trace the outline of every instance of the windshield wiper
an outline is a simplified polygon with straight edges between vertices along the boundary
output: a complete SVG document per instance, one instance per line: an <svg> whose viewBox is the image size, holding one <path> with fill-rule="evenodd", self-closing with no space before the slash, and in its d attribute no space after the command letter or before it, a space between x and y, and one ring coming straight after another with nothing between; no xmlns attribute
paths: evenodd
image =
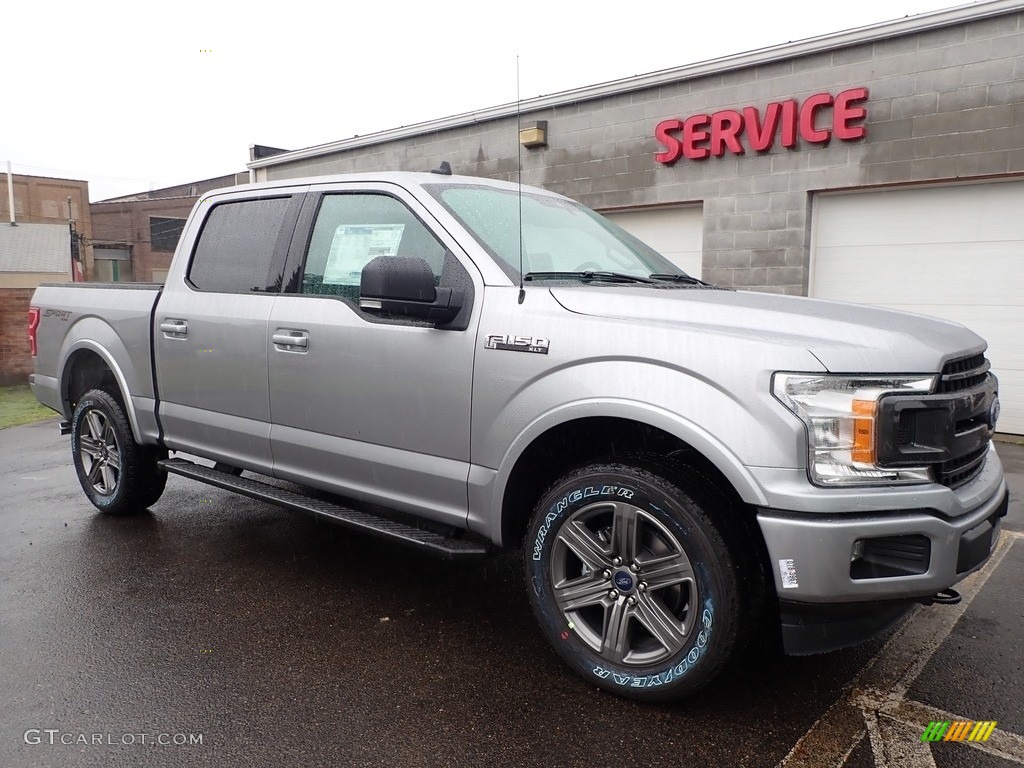
<svg viewBox="0 0 1024 768"><path fill-rule="evenodd" d="M557 271L532 271L524 274L524 281L531 281L541 279L574 279L586 281L598 281L628 283L639 283L650 284L656 281L646 277L611 271L592 271L588 270L579 272Z"/></svg>
<svg viewBox="0 0 1024 768"><path fill-rule="evenodd" d="M668 274L656 273L649 276L653 280L660 280L684 283L687 284L713 287L711 284L686 274Z"/></svg>

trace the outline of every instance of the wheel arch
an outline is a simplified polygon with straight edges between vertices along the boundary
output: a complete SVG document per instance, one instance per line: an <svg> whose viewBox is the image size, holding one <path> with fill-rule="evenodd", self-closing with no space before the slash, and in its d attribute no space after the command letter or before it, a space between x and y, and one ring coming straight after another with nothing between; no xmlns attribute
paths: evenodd
<svg viewBox="0 0 1024 768"><path fill-rule="evenodd" d="M134 438L137 443L143 443L126 375L106 348L91 339L79 339L69 345L63 356L65 361L61 367L60 392L65 418L70 420L79 399L90 389L97 388L106 390L119 402L127 414Z"/></svg>
<svg viewBox="0 0 1024 768"><path fill-rule="evenodd" d="M500 510L500 525L490 535L501 545L514 546L521 541L536 503L547 488L567 471L589 460L644 454L665 458L689 466L705 477L723 492L746 504L765 504L766 500L759 486L737 457L716 439L698 426L664 410L631 402L596 401L589 403L577 403L543 415L537 419L513 442L497 474L494 485L494 509Z"/></svg>

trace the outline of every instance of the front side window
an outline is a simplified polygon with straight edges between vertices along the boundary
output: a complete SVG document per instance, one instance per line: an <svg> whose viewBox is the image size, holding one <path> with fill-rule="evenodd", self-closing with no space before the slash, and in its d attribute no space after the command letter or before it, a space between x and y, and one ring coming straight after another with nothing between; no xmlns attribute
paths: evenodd
<svg viewBox="0 0 1024 768"><path fill-rule="evenodd" d="M615 272L642 278L652 274L682 274L678 267L615 224L582 205L563 198L480 185L452 184L432 184L425 187L446 209L456 217L515 282L520 278L520 253L524 274L550 273Z"/></svg>
<svg viewBox="0 0 1024 768"><path fill-rule="evenodd" d="M290 197L238 201L219 204L211 210L204 224L195 249L188 277L194 287L202 291L229 293L245 293L268 290L268 274L289 205Z"/></svg>
<svg viewBox="0 0 1024 768"><path fill-rule="evenodd" d="M446 261L446 249L425 226L401 201L385 194L328 194L322 200L311 238L301 285L301 293L332 295L358 300L362 268L370 261L379 256L416 257L423 259L428 263L435 277L435 283L440 284Z"/></svg>

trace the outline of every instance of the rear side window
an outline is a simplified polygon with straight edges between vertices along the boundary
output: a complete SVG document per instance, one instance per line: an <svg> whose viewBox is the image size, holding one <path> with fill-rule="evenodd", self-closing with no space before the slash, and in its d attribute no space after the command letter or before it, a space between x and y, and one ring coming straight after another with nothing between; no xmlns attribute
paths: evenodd
<svg viewBox="0 0 1024 768"><path fill-rule="evenodd" d="M192 285L201 291L231 293L243 293L272 290L275 286L267 286L268 274L291 198L284 197L223 203L213 208L207 218L195 249L188 277Z"/></svg>

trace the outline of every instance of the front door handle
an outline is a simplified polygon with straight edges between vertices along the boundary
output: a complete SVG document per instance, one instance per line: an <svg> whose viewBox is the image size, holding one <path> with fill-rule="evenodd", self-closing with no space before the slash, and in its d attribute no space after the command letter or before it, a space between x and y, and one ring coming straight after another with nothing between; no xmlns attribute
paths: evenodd
<svg viewBox="0 0 1024 768"><path fill-rule="evenodd" d="M160 330L167 336L175 338L184 338L187 336L188 326L186 321L175 319L167 319L160 323Z"/></svg>
<svg viewBox="0 0 1024 768"><path fill-rule="evenodd" d="M278 329L272 336L272 340L275 346L282 348L286 351L295 351L308 349L309 336L307 332L298 330L286 329Z"/></svg>

